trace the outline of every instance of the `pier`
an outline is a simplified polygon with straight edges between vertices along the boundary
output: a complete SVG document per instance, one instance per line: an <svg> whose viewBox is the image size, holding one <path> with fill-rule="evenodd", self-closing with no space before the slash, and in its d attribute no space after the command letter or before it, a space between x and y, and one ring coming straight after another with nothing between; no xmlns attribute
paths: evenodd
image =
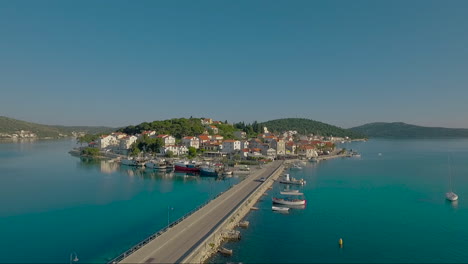
<svg viewBox="0 0 468 264"><path fill-rule="evenodd" d="M262 169L254 173L241 182L231 188L177 224L170 227L164 232L159 232L136 246L122 255L111 261L111 263L192 263L201 262L214 252L223 239L222 233L235 227L244 216L248 213L255 202L272 183L274 178L278 177L282 171L283 167L283 161L274 161ZM267 180L263 182L257 180L264 176Z"/></svg>

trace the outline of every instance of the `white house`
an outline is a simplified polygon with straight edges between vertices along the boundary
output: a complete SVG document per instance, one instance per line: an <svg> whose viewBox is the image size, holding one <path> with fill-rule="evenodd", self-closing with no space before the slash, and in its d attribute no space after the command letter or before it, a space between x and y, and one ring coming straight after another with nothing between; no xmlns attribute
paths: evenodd
<svg viewBox="0 0 468 264"><path fill-rule="evenodd" d="M242 140L240 141L241 143L241 149L244 149L249 148L249 142L246 140Z"/></svg>
<svg viewBox="0 0 468 264"><path fill-rule="evenodd" d="M211 135L211 140L214 141L219 141L224 139L224 137L220 135L213 135L212 137Z"/></svg>
<svg viewBox="0 0 468 264"><path fill-rule="evenodd" d="M285 141L282 139L276 139L271 142L271 147L275 149L276 149L277 155L285 155L286 153Z"/></svg>
<svg viewBox="0 0 468 264"><path fill-rule="evenodd" d="M102 149L109 148L114 148L119 146L119 142L117 138L115 136L111 135L104 135L97 139L97 144L98 148Z"/></svg>
<svg viewBox="0 0 468 264"><path fill-rule="evenodd" d="M166 154L170 151L175 155L183 155L187 153L188 153L188 148L184 145L179 146L175 145L168 145L160 148L160 153L162 154Z"/></svg>
<svg viewBox="0 0 468 264"><path fill-rule="evenodd" d="M149 137L154 136L156 135L156 131L150 130L146 131L143 131L140 135L142 138L145 134L146 135Z"/></svg>
<svg viewBox="0 0 468 264"><path fill-rule="evenodd" d="M122 150L126 150L130 149L131 145L136 142L138 138L136 136L130 135L132 136L127 136L123 138L120 139L119 149Z"/></svg>
<svg viewBox="0 0 468 264"><path fill-rule="evenodd" d="M303 156L305 156L307 158L317 157L318 155L318 154L313 146L307 145L303 146L301 146L297 149L298 155Z"/></svg>
<svg viewBox="0 0 468 264"><path fill-rule="evenodd" d="M247 136L246 132L242 131L234 131L233 133L234 137L236 137L238 139L245 139Z"/></svg>
<svg viewBox="0 0 468 264"><path fill-rule="evenodd" d="M217 127L213 125L209 125L211 126L208 126L208 130L209 129L215 134L217 134L219 131Z"/></svg>
<svg viewBox="0 0 468 264"><path fill-rule="evenodd" d="M241 142L238 140L224 140L222 146L223 146L222 148L223 152L228 153L232 153L236 152L236 151L241 149Z"/></svg>
<svg viewBox="0 0 468 264"><path fill-rule="evenodd" d="M201 124L204 125L209 125L213 123L213 120L210 118L203 118L205 119L201 119Z"/></svg>
<svg viewBox="0 0 468 264"><path fill-rule="evenodd" d="M265 156L273 158L276 157L276 150L272 148L269 148L265 150L262 150L262 154Z"/></svg>
<svg viewBox="0 0 468 264"><path fill-rule="evenodd" d="M185 146L189 147L193 147L197 149L200 147L200 143L199 138L190 136L185 136L187 137L182 138L182 142Z"/></svg>
<svg viewBox="0 0 468 264"><path fill-rule="evenodd" d="M163 139L164 145L165 146L171 145L175 145L175 138L173 136L164 134L163 134L156 136L156 138L160 138Z"/></svg>

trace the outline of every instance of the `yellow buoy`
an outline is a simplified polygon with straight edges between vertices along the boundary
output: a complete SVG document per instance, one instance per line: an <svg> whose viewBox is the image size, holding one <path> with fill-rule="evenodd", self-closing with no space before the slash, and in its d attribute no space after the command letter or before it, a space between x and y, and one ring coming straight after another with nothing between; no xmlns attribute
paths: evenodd
<svg viewBox="0 0 468 264"><path fill-rule="evenodd" d="M343 245L343 241L341 237L339 240L339 245L342 246Z"/></svg>

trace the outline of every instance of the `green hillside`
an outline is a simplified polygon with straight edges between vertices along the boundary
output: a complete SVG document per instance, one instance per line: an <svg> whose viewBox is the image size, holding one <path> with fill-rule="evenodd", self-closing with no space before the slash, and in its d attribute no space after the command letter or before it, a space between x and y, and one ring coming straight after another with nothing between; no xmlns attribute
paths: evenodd
<svg viewBox="0 0 468 264"><path fill-rule="evenodd" d="M364 134L370 137L409 138L432 138L455 137L468 137L468 129L454 128L430 127L426 127L413 125L400 122L387 123L383 122L378 122L374 123L371 123L349 129L351 130L360 133Z"/></svg>
<svg viewBox="0 0 468 264"><path fill-rule="evenodd" d="M307 134L312 133L316 135L326 136L343 137L347 137L355 139L358 138L366 138L363 134L338 127L321 122L303 118L286 118L284 119L278 119L265 122L258 124L261 126L266 126L269 131L277 132L281 132L289 130L295 130L302 134Z"/></svg>
<svg viewBox="0 0 468 264"><path fill-rule="evenodd" d="M4 133L11 134L15 133L20 130L30 131L36 134L39 138L43 138L48 137L56 138L60 137L60 134L67 136L71 136L73 131L78 132L93 133L93 134L97 133L108 132L115 130L114 128L102 127L73 126L55 126L38 124L19 120L6 117L0 115L0 133Z"/></svg>

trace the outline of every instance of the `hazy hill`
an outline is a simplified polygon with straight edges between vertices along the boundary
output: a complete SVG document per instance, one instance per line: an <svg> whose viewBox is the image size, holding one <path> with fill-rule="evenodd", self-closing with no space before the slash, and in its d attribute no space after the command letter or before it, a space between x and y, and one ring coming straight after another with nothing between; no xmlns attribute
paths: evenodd
<svg viewBox="0 0 468 264"><path fill-rule="evenodd" d="M386 123L384 122L378 122L374 123L371 123L349 129L351 130L360 133L364 134L370 137L383 137L406 138L430 138L453 137L468 137L468 129L454 128L430 127L419 126L408 124L401 122Z"/></svg>
<svg viewBox="0 0 468 264"><path fill-rule="evenodd" d="M302 118L286 118L282 119L278 119L260 123L261 126L266 126L269 131L280 132L290 130L295 130L302 134L307 133L307 134L311 133L320 135L325 136L344 137L357 138L362 138L366 137L358 132L357 132L335 126L321 122L313 120Z"/></svg>
<svg viewBox="0 0 468 264"><path fill-rule="evenodd" d="M11 134L15 133L20 130L30 131L36 134L39 138L43 138L48 137L56 138L60 137L60 134L67 136L71 136L73 131L78 132L92 133L93 134L98 133L109 132L115 130L115 128L103 127L74 126L55 126L38 124L19 120L6 117L0 115L0 133L4 133Z"/></svg>

